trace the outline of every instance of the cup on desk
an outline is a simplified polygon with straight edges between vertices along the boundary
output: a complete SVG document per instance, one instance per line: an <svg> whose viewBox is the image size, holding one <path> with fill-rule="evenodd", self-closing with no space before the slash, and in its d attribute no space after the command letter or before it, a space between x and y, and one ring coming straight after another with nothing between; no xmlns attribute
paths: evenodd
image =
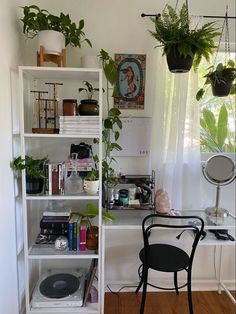
<svg viewBox="0 0 236 314"><path fill-rule="evenodd" d="M137 187L131 187L133 188L129 188L129 200L132 201L130 200L135 200L136 188Z"/></svg>

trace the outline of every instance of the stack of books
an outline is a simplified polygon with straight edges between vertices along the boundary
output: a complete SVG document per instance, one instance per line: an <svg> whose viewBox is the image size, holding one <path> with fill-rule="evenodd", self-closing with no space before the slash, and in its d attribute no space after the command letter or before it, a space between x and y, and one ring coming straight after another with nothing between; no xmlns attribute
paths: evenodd
<svg viewBox="0 0 236 314"><path fill-rule="evenodd" d="M64 135L68 134L81 135L89 135L92 137L98 137L99 133L99 117L97 116L60 116L59 119L59 133Z"/></svg>
<svg viewBox="0 0 236 314"><path fill-rule="evenodd" d="M55 240L60 236L64 236L68 238L68 232L69 222L71 214L71 210L67 210L63 211L45 211L43 212L43 216L40 221L40 232L37 237L35 243L38 244L54 244Z"/></svg>
<svg viewBox="0 0 236 314"><path fill-rule="evenodd" d="M35 244L45 245L54 245L56 239L61 236L65 236L68 240L68 251L84 251L88 248L86 247L87 229L87 221L75 214L71 213L71 209L66 210L47 210L43 212L43 216L40 221L40 232L36 239Z"/></svg>

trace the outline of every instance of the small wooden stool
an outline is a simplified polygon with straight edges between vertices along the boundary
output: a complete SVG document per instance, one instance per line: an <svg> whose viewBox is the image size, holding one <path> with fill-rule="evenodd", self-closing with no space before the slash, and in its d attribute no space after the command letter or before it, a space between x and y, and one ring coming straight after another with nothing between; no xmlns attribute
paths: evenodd
<svg viewBox="0 0 236 314"><path fill-rule="evenodd" d="M62 49L62 52L58 55L51 54L45 53L45 50L43 46L40 46L40 51L38 52L37 50L37 66L44 66L44 62L47 61L45 62L49 61L54 63L57 64L58 67L66 67L66 49Z"/></svg>

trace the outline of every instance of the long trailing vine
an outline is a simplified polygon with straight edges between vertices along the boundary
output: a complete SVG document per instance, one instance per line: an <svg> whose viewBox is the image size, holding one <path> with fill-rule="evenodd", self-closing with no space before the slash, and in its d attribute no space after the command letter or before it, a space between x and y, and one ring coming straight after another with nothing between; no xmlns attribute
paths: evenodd
<svg viewBox="0 0 236 314"><path fill-rule="evenodd" d="M109 187L117 185L117 177L114 170L112 166L113 163L116 162L115 158L111 156L111 152L115 150L118 151L122 150L122 148L117 142L120 135L120 131L122 128L122 122L120 119L121 111L117 108L110 108L108 90L109 92L109 84L112 86L113 90L112 96L114 97L118 95L116 86L117 80L117 66L115 62L109 55L105 50L101 49L99 56L102 63L102 65L106 79L106 88L107 110L107 115L103 121L102 140L104 148L104 154L102 164L102 177L103 183ZM98 170L97 165L99 161L98 155L94 155L93 158L97 172ZM114 141L111 140L111 132L114 137ZM94 139L94 143L98 144L98 139Z"/></svg>

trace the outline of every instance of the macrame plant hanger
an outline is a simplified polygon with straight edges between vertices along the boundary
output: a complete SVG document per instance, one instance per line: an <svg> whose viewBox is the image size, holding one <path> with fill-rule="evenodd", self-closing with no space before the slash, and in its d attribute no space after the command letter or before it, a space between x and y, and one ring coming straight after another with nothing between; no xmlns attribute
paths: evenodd
<svg viewBox="0 0 236 314"><path fill-rule="evenodd" d="M218 54L220 49L220 47L222 40L224 34L225 36L225 44L224 42L225 48L225 53L224 64L226 65L230 58L230 52L229 35L228 17L228 4L226 7L226 10L221 32L218 44L217 49L214 60L213 64L214 68L215 68L217 61Z"/></svg>

